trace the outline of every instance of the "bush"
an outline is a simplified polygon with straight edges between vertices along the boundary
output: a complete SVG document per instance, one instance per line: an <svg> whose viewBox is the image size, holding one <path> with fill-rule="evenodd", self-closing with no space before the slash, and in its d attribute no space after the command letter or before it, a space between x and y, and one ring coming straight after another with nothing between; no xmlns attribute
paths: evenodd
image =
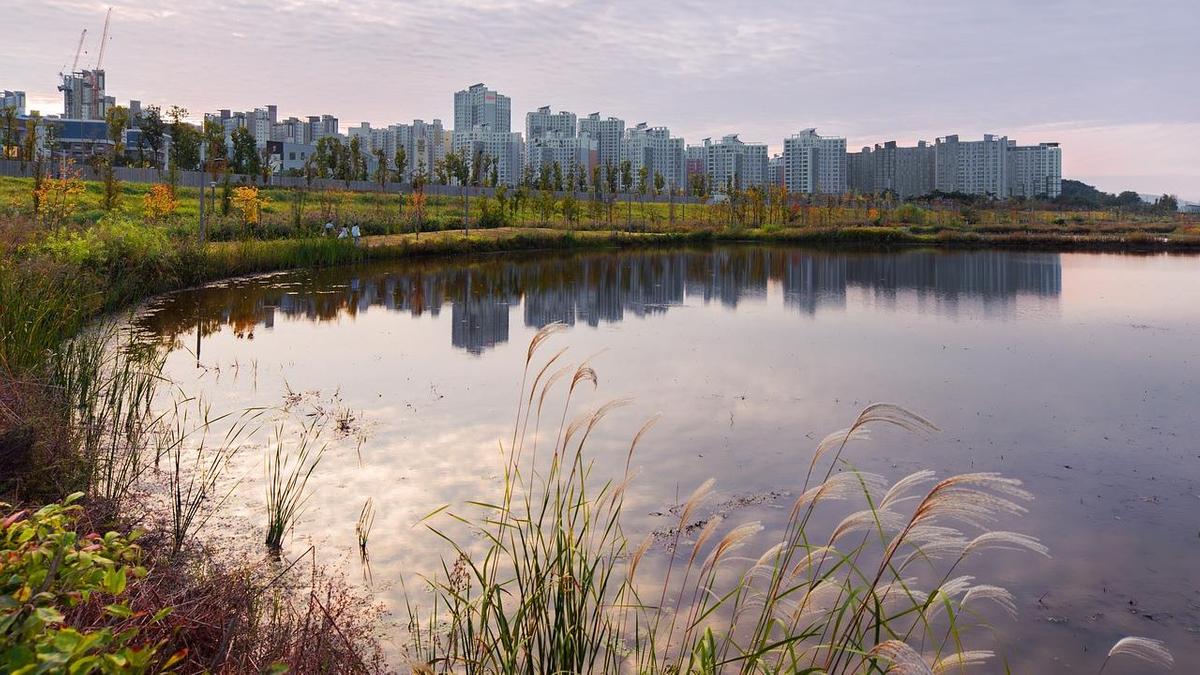
<svg viewBox="0 0 1200 675"><path fill-rule="evenodd" d="M129 625L134 613L119 598L124 595L131 576L138 579L146 574L139 565L140 551L133 539L113 532L80 536L74 529L82 509L74 503L82 496L78 493L59 503L47 505L27 517L24 511L9 514L0 524L3 538L0 542L0 670L13 673L76 672L155 672L168 668L183 657L181 653L162 660L158 654L158 645L138 644L138 628ZM79 606L113 600L103 607L100 625L73 627L67 624L66 614ZM163 610L150 619L158 622L169 612Z"/></svg>
<svg viewBox="0 0 1200 675"><path fill-rule="evenodd" d="M924 210L913 204L903 204L895 210L893 216L896 221L907 224L920 225L924 223L926 214Z"/></svg>

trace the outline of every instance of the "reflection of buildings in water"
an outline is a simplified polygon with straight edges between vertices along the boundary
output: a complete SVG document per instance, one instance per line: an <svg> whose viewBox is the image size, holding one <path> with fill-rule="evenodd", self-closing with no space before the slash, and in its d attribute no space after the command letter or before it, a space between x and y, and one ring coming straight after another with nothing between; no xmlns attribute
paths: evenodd
<svg viewBox="0 0 1200 675"><path fill-rule="evenodd" d="M802 255L790 262L783 277L784 302L810 315L820 308L844 308L847 287L858 287L870 292L875 299L894 305L900 292L914 292L919 302L932 297L940 306L955 310L962 300L981 301L986 313L997 315L1009 311L1018 296L1057 297L1061 292L1061 266L1058 254L1016 253L981 251L960 253L914 252L891 256L876 255L847 257L843 256L818 257Z"/></svg>
<svg viewBox="0 0 1200 675"><path fill-rule="evenodd" d="M480 289L475 282L477 274L474 270L467 270L465 280L465 286L452 303L451 322L451 342L454 347L464 349L472 354L479 355L486 349L508 341L509 333L509 315L510 303L519 302L519 296L503 292L504 284L498 289L494 283L485 283ZM501 272L502 280L512 281L512 266Z"/></svg>
<svg viewBox="0 0 1200 675"><path fill-rule="evenodd" d="M325 321L379 307L419 316L429 312L436 317L444 304L451 304L451 343L475 355L509 339L509 313L512 306L522 303L524 326L539 328L553 322L593 325L664 312L690 298L735 308L743 299L765 299L769 283L779 283L785 306L810 315L821 309L845 308L848 288L861 288L875 300L893 304L901 293L913 293L920 303L930 298L941 308L954 311L963 300L981 302L985 312L995 316L1010 311L1019 296L1054 298L1061 294L1062 272L1058 254L918 251L896 254L858 254L820 253L776 248L728 247L708 251L619 252L460 264L412 264L409 272L358 273L348 279L334 269L294 283L243 283L174 295L172 302L142 318L145 328L155 335L174 336L194 327L199 307L203 332L227 325L248 336L258 324L271 328L278 315Z"/></svg>

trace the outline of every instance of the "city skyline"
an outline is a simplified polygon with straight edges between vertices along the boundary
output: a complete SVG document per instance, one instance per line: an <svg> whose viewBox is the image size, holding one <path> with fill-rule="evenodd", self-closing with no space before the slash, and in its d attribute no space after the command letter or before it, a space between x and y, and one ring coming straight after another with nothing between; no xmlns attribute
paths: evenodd
<svg viewBox="0 0 1200 675"><path fill-rule="evenodd" d="M939 2L901 11L869 2L851 12L815 5L802 11L759 2L752 12L697 1L647 9L629 24L617 3L570 2L412 3L399 7L366 1L347 7L303 1L221 8L218 2L165 10L138 0L114 4L113 26L105 57L109 92L124 100L188 107L193 118L220 108L277 103L291 114L314 110L336 114L347 127L365 120L376 126L410 119L452 119L453 92L470 82L483 82L511 97L514 118L545 105L584 116L593 111L670 128L690 144L735 133L748 143L767 143L772 154L782 151L783 139L810 126L847 138L847 151L894 139L905 145L954 133L970 138L993 132L1028 141L1058 141L1065 147L1063 174L1110 191L1173 192L1185 199L1200 199L1200 170L1192 157L1200 142L1197 93L1186 87L1188 64L1197 62L1196 19L1183 2L1153 2L1136 11L1111 3L1057 2L1036 6L1014 1L987 8L963 8ZM14 27L0 61L3 86L27 90L30 107L52 114L61 108L56 73L69 61L81 28L90 28L83 65L93 60L104 6L73 0L7 8ZM557 26L565 20L578 27L574 48ZM268 21L277 30L256 36L244 27ZM1121 51L1090 48L1104 40L1123 45ZM1060 73L1076 78L1071 87L1055 86ZM389 30L408 38L388 39Z"/></svg>

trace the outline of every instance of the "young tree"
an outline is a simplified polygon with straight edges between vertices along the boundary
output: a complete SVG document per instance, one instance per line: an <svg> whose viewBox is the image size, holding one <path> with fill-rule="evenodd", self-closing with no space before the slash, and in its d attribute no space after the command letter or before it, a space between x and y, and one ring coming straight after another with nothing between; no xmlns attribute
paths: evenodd
<svg viewBox="0 0 1200 675"><path fill-rule="evenodd" d="M408 159L406 150L402 145L396 149L394 160L394 167L397 182L402 183L406 181L406 171L408 167Z"/></svg>
<svg viewBox="0 0 1200 675"><path fill-rule="evenodd" d="M238 127L232 132L231 139L233 153L232 164L234 173L243 174L257 174L257 153L255 140L247 127Z"/></svg>
<svg viewBox="0 0 1200 675"><path fill-rule="evenodd" d="M142 142L150 149L153 166L161 171L163 159L161 155L165 139L166 126L162 117L160 107L155 105L148 105L138 116L137 125L140 129ZM140 148L143 143L138 143Z"/></svg>
<svg viewBox="0 0 1200 675"><path fill-rule="evenodd" d="M622 192L626 195L627 207L627 229L631 228L632 214L632 205L631 190L634 183L631 161L625 160L621 162L621 176Z"/></svg>
<svg viewBox="0 0 1200 675"><path fill-rule="evenodd" d="M637 190L639 197L641 216L644 222L646 217L645 206L645 197L649 188L649 172L647 166L643 166L639 168L637 179Z"/></svg>
<svg viewBox="0 0 1200 675"><path fill-rule="evenodd" d="M376 180L381 191L383 191L389 178L388 159L386 154L382 149L378 149L373 152L377 160L376 176Z"/></svg>
<svg viewBox="0 0 1200 675"><path fill-rule="evenodd" d="M361 180L365 179L366 170L365 161L362 152L360 137L356 136L349 139L350 167L350 171L346 178L347 181L352 180Z"/></svg>
<svg viewBox="0 0 1200 675"><path fill-rule="evenodd" d="M214 182L218 179L227 159L227 151L223 125L215 120L204 120L202 134L205 147L205 156L206 166L202 168L210 173L210 179Z"/></svg>
<svg viewBox="0 0 1200 675"><path fill-rule="evenodd" d="M120 195L120 186L115 174L115 168L122 163L125 148L124 141L124 134L130 120L129 110L121 106L115 106L107 110L105 117L107 134L110 145L110 151L107 157L101 158L101 165L104 187L103 206L106 211L110 211L117 206Z"/></svg>
<svg viewBox="0 0 1200 675"><path fill-rule="evenodd" d="M559 162L555 161L552 166L553 184L554 191L559 192L563 191L563 173L562 168Z"/></svg>
<svg viewBox="0 0 1200 675"><path fill-rule="evenodd" d="M0 159L8 159L13 155L17 147L16 136L16 111L15 107L10 105L4 107L2 111L3 123L3 139L0 143Z"/></svg>

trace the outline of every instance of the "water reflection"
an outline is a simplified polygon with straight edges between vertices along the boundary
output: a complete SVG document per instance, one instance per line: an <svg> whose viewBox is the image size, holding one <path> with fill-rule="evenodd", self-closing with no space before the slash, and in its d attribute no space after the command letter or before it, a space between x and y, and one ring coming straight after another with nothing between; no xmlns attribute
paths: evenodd
<svg viewBox="0 0 1200 675"><path fill-rule="evenodd" d="M1059 255L1046 253L952 252L915 251L891 255L813 252L791 249L734 247L717 249L593 253L531 258L477 258L465 264L431 261L304 274L278 275L273 282L243 281L172 296L139 319L150 334L173 338L198 326L204 336L228 324L239 337L253 338L256 329L273 329L277 312L288 318L322 322L354 317L375 308L436 317L448 303L451 313L450 344L475 355L509 340L511 308L520 307L525 327L538 328L552 322L592 326L665 312L692 299L735 309L743 301L766 299L770 287L778 287L786 307L811 316L824 309L844 309L848 290L859 289L876 302L892 305L908 293L920 304L934 302L940 313L954 315L963 302L976 302L988 317L1008 316L1021 295L1055 300L1062 291L1062 270Z"/></svg>

